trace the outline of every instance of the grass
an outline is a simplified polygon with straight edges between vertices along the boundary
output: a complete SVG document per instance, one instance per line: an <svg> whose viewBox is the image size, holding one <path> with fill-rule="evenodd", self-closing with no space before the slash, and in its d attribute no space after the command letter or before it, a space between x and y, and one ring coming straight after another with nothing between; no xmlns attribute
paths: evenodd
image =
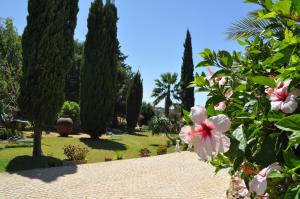
<svg viewBox="0 0 300 199"><path fill-rule="evenodd" d="M41 158L34 158L30 157L32 153L32 147L28 147L28 145L6 148L0 150L0 172L8 171L8 172L28 169L49 167L55 165L61 165L61 160L67 159L63 152L63 147L69 144L88 147L90 151L87 156L88 163L103 162L105 158L111 158L116 161L118 152L125 159L135 158L139 157L139 150L142 148L147 148L151 151L151 155L156 155L157 146L161 145L165 145L168 139L163 135L156 135L152 136L151 133L146 133L140 134L132 133L130 134L125 134L113 136L103 136L101 140L95 141L88 138L72 137L61 137L44 135L42 141L42 147L45 157ZM168 148L168 153L174 152L174 147L172 146Z"/></svg>

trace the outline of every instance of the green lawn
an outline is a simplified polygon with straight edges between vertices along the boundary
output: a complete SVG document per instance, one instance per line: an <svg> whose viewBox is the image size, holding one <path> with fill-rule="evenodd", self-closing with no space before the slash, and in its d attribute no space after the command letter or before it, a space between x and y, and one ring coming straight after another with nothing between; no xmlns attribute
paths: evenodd
<svg viewBox="0 0 300 199"><path fill-rule="evenodd" d="M88 163L103 162L105 158L109 158L116 159L116 151L123 155L123 159L135 158L139 157L139 150L146 147L151 151L151 155L156 155L156 150L158 145L165 145L168 139L163 135L155 135L153 136L149 133L144 133L140 134L126 134L111 136L103 136L101 140L97 141L90 140L89 138L85 138L69 137L43 136L42 143L43 152L46 157L40 158L34 158L30 157L32 153L32 146L23 146L15 148L10 148L0 149L0 172L9 171L7 172L44 167L48 167L52 165L62 165L61 160L67 159L66 158L63 153L63 147L70 144L88 147L90 150L87 157ZM168 153L174 152L174 146L168 148Z"/></svg>

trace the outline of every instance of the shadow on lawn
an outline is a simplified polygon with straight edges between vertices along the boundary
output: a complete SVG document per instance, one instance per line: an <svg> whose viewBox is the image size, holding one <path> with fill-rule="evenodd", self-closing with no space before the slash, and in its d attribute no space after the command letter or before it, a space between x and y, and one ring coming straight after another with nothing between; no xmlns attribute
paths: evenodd
<svg viewBox="0 0 300 199"><path fill-rule="evenodd" d="M89 138L80 138L80 141L87 145L89 147L93 149L98 149L109 150L118 151L125 150L127 149L126 145L125 145L121 143L110 140L105 140L101 139L97 140L93 140Z"/></svg>
<svg viewBox="0 0 300 199"><path fill-rule="evenodd" d="M56 180L59 176L60 177L70 174L73 174L77 172L77 167L76 165L60 167L63 165L62 161L56 158L51 157L47 156L35 158L30 156L18 156L16 157L10 161L6 168L6 171L10 173L14 173L28 178L34 179L38 179L43 181L49 183ZM35 169L38 168L50 168L48 167L53 167L49 170L50 169ZM29 169L33 169L34 170L29 170Z"/></svg>
<svg viewBox="0 0 300 199"><path fill-rule="evenodd" d="M127 134L131 135L138 136L148 137L148 135L138 133L134 132L128 132Z"/></svg>

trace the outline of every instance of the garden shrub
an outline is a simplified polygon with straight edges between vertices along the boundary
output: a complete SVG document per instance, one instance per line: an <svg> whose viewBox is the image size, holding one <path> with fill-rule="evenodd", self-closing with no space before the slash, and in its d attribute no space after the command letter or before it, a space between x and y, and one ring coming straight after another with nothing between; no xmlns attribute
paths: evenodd
<svg viewBox="0 0 300 199"><path fill-rule="evenodd" d="M161 146L158 146L157 151L157 155L162 155L167 153L167 146L163 145L159 145Z"/></svg>
<svg viewBox="0 0 300 199"><path fill-rule="evenodd" d="M77 131L80 127L80 107L78 103L70 101L65 101L63 105L59 114L59 117L70 117L73 121L74 129L77 129Z"/></svg>
<svg viewBox="0 0 300 199"><path fill-rule="evenodd" d="M123 154L118 151L116 151L116 159L118 160L122 160L123 158Z"/></svg>
<svg viewBox="0 0 300 199"><path fill-rule="evenodd" d="M72 145L68 145L63 148L64 152L64 155L66 155L68 159L69 160L73 160L71 161L78 160L85 160L88 152L89 152L89 149L85 147L76 146Z"/></svg>
<svg viewBox="0 0 300 199"><path fill-rule="evenodd" d="M22 132L18 131L19 130L7 129L0 129L0 140L6 140L10 138L17 137L23 137L23 136Z"/></svg>
<svg viewBox="0 0 300 199"><path fill-rule="evenodd" d="M149 124L149 128L152 132L153 134L157 134L163 132L169 132L171 123L165 116L159 115L155 115L151 120Z"/></svg>
<svg viewBox="0 0 300 199"><path fill-rule="evenodd" d="M140 157L149 157L151 153L151 151L147 148L142 148L140 151Z"/></svg>
<svg viewBox="0 0 300 199"><path fill-rule="evenodd" d="M261 5L262 9L257 12L254 22L261 21L272 24L255 34L252 32L239 37L238 42L245 47L245 53L221 51L216 52L208 49L199 54L204 58L196 67L208 67L209 77L204 73L195 75L194 85L198 91L208 92L208 98L205 107L193 107L190 113L185 113L185 119L188 124L181 129L180 136L183 141L194 145L195 150L202 160L210 162L218 171L225 168L229 168L229 172L235 179L234 184L239 188L238 193L240 197L286 199L300 198L300 108L299 104L300 88L300 32L299 17L300 13L299 2L295 0L258 1L246 0ZM217 72L212 71L208 66L214 66L218 68Z"/></svg>
<svg viewBox="0 0 300 199"><path fill-rule="evenodd" d="M155 114L155 110L152 104L150 103L143 102L141 109L139 123L142 125L148 125L151 120L154 116Z"/></svg>

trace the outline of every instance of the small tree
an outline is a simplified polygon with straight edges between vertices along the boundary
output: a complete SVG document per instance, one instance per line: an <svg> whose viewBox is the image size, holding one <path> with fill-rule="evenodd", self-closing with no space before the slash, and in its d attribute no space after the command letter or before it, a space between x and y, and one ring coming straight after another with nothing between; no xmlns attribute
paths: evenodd
<svg viewBox="0 0 300 199"><path fill-rule="evenodd" d="M182 102L182 106L185 110L189 110L190 108L194 106L194 88L192 87L188 87L190 84L194 79L194 73L193 75L194 69L193 60L192 47L191 36L189 30L187 30L186 38L184 46L184 51L183 62L181 70L180 91L180 97Z"/></svg>
<svg viewBox="0 0 300 199"><path fill-rule="evenodd" d="M134 130L135 126L136 126L141 109L143 94L143 86L140 74L138 71L133 77L130 82L130 83L127 96L126 117L127 123L127 128L130 130Z"/></svg>
<svg viewBox="0 0 300 199"><path fill-rule="evenodd" d="M177 100L179 98L178 95L178 88L176 83L177 81L177 75L176 73L170 74L172 73L165 73L161 74L161 79L155 79L156 85L152 92L152 97L155 97L153 104L156 105L162 101L163 100L165 100L165 116L168 117L169 117L169 110L173 103L173 100Z"/></svg>
<svg viewBox="0 0 300 199"><path fill-rule="evenodd" d="M142 116L141 123L143 125L148 125L148 124L152 118L155 114L155 110L152 104L150 103L143 102L141 109L141 111L140 115Z"/></svg>
<svg viewBox="0 0 300 199"><path fill-rule="evenodd" d="M92 139L98 139L98 136L105 133L107 127L112 118L114 110L116 90L117 56L118 51L117 28L116 24L117 22L117 10L114 4L109 1L107 1L105 6L103 6L102 0L95 0L91 5L88 20L88 30L84 50L84 64L82 69L81 82L81 95L80 99L81 115L82 129L89 133L90 133Z"/></svg>
<svg viewBox="0 0 300 199"><path fill-rule="evenodd" d="M21 86L21 90L19 100L19 104L23 115L33 123L34 129L34 137L33 156L42 156L41 137L43 128L52 121L55 120L64 100L64 95L65 77L72 64L74 51L73 47L74 43L73 37L76 24L76 18L78 10L78 0L63 0L51 1L29 0L28 9L29 14L27 18L27 25L24 31L22 39L23 49L23 70L24 74Z"/></svg>

